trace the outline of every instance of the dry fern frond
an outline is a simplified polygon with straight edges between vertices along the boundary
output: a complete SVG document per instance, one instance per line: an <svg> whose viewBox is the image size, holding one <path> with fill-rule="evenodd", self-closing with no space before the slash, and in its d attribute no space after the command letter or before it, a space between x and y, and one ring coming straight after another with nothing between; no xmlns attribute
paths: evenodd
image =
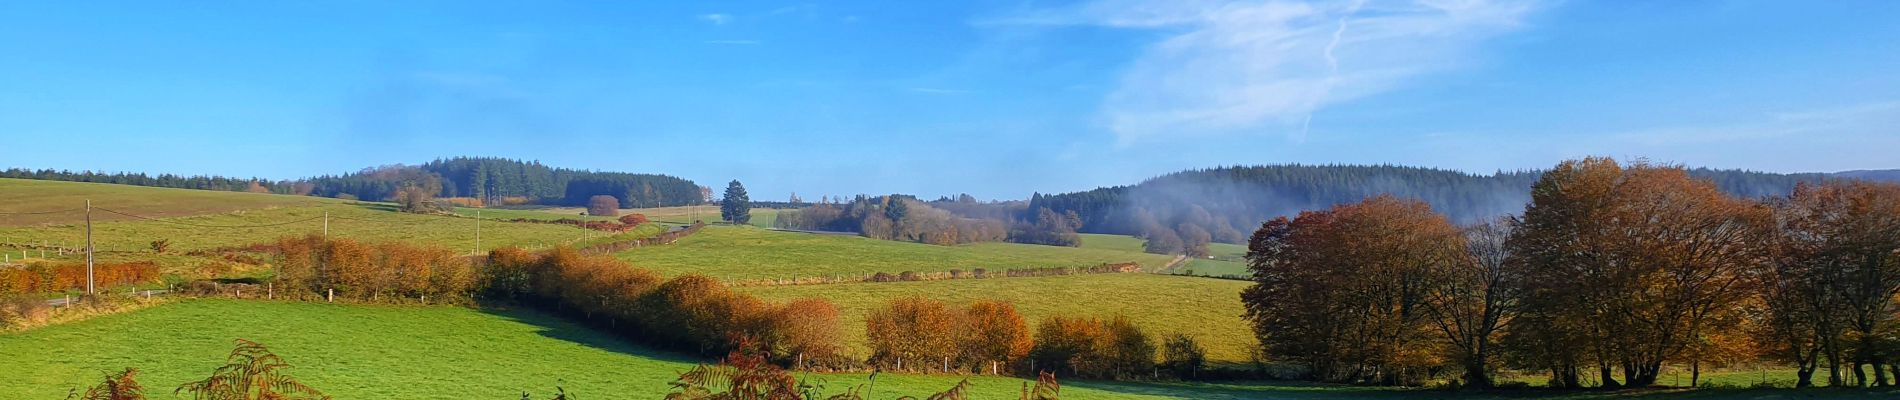
<svg viewBox="0 0 1900 400"><path fill-rule="evenodd" d="M129 368L116 375L107 375L101 384L91 387L82 395L75 391L69 392L68 399L90 400L145 400L144 389L137 382L135 378L137 370L133 368Z"/></svg>
<svg viewBox="0 0 1900 400"><path fill-rule="evenodd" d="M1033 388L1025 381L1021 398L1023 400L1059 400L1059 395L1060 385L1053 374L1048 372L1041 372Z"/></svg>
<svg viewBox="0 0 1900 400"><path fill-rule="evenodd" d="M237 339L237 346L227 358L226 364L218 368L206 380L184 383L174 393L190 392L194 400L281 400L330 399L319 391L297 381L283 372L290 365L261 344L243 339Z"/></svg>

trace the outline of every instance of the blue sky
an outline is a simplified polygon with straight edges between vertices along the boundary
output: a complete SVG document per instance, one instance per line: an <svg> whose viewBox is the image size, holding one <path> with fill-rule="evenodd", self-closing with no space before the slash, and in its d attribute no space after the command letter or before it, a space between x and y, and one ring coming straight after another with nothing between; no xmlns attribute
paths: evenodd
<svg viewBox="0 0 1900 400"><path fill-rule="evenodd" d="M1391 163L1481 171L1547 167L1564 158L1604 155L1704 166L1790 172L1900 167L1900 1L1862 1L1152 1L993 1L951 2L428 2L0 2L0 166L291 178L458 155L503 156L579 168L673 174L713 185L739 178L758 198L900 192L932 197L967 191L982 198L1010 198L1128 183L1176 170L1223 165L1287 163Z"/></svg>

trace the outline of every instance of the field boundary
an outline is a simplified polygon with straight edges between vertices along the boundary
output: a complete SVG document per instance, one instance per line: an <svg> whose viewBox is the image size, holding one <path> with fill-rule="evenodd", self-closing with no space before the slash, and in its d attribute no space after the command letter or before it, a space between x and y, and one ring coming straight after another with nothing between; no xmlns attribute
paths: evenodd
<svg viewBox="0 0 1900 400"><path fill-rule="evenodd" d="M693 225L672 229L654 236L623 241L605 243L582 247L579 251L584 254L610 254L647 246L671 244L681 239L701 231L707 225L702 222L695 222Z"/></svg>
<svg viewBox="0 0 1900 400"><path fill-rule="evenodd" d="M1014 278L1145 272L1138 262L1108 263L1085 267L1012 268L994 272L980 267L967 271L959 269L937 272L924 272L906 271L894 274L886 272L855 275L824 275L818 276L735 280L727 283L734 287L756 287L900 282L934 281L941 280Z"/></svg>

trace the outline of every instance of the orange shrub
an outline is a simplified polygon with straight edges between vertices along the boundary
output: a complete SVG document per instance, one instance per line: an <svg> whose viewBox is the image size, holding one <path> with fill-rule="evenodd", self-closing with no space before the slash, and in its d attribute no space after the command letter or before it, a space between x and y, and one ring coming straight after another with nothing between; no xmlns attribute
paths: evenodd
<svg viewBox="0 0 1900 400"><path fill-rule="evenodd" d="M72 290L84 290L86 286L86 266L82 263L66 263L56 264L40 262L23 267L0 268L0 295L54 292ZM93 269L95 289L102 290L123 286L154 283L160 279L157 265L148 261L123 263L95 263Z"/></svg>
<svg viewBox="0 0 1900 400"><path fill-rule="evenodd" d="M467 197L450 197L438 199L460 207L480 208L485 207L485 203L481 198Z"/></svg>
<svg viewBox="0 0 1900 400"><path fill-rule="evenodd" d="M701 275L686 275L663 282L658 275L609 256L583 254L571 248L562 247L535 255L513 247L492 250L480 274L488 298L517 301L579 318L596 327L661 346L713 355L736 351L769 355L775 361L788 364L805 358L829 362L838 354L838 313L835 306L819 301L800 301L780 306L766 303L750 295L735 293L714 279Z"/></svg>
<svg viewBox="0 0 1900 400"><path fill-rule="evenodd" d="M471 263L446 247L417 245L400 242L364 244L348 239L326 239L317 235L281 238L277 243L276 283L284 287L285 296L293 298L308 297L322 298L333 289L338 297L357 299L399 302L409 299L427 299L431 302L444 301L456 302L470 300L480 281Z"/></svg>
<svg viewBox="0 0 1900 400"><path fill-rule="evenodd" d="M1033 343L1024 319L1011 303L995 300L972 303L965 312L966 330L960 338L960 350L964 363L982 368L985 364L994 363L1001 364L990 370L1001 373L1001 368L1026 357Z"/></svg>
<svg viewBox="0 0 1900 400"><path fill-rule="evenodd" d="M866 319L867 337L873 350L872 363L899 369L935 370L957 355L956 335L961 316L951 311L943 303L921 297L906 297L891 300L884 308L873 311Z"/></svg>

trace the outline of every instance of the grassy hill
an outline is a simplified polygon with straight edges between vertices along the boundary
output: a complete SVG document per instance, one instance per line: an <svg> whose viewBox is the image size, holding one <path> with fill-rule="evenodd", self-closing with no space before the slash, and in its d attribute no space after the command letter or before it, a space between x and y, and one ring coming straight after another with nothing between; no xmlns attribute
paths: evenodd
<svg viewBox="0 0 1900 400"><path fill-rule="evenodd" d="M558 385L581 398L655 399L669 391L667 384L695 362L684 357L651 351L542 314L525 311L485 311L454 307L391 307L225 300L197 300L0 336L0 377L0 398L58 399L70 388L95 383L104 372L139 367L141 383L152 393L169 393L177 384L206 377L222 360L238 337L263 343L290 362L291 375L340 399L511 399L529 390L542 399ZM1064 396L1089 399L1196 398L1255 398L1271 387L1252 387L1065 382ZM921 396L953 386L961 376L880 374L874 398L892 398L899 394ZM975 377L973 399L1014 398L1023 381L1015 378ZM819 375L833 391L868 382L863 374Z"/></svg>
<svg viewBox="0 0 1900 400"><path fill-rule="evenodd" d="M98 256L105 261L155 258L171 270L203 263L180 255L191 250L255 244L287 236L323 232L327 212L329 236L369 241L398 240L434 244L476 252L477 219L403 213L386 203L354 202L299 196L160 188L104 184L0 179L0 213L32 212L70 207L83 209L85 199L93 201L93 237ZM482 212L480 250L512 245L533 248L611 240L609 234L562 225L501 222L502 218L534 218L543 212L496 210ZM83 211L38 215L0 215L0 250L18 259L20 248L4 247L5 243L61 245L76 248L83 247L86 236ZM622 238L657 234L663 227L651 224L635 232L616 236ZM149 244L162 239L172 243L167 255L154 255ZM83 260L81 253L68 253L63 260ZM37 250L25 253L38 258ZM124 213L152 219L132 218ZM62 258L50 252L48 258Z"/></svg>
<svg viewBox="0 0 1900 400"><path fill-rule="evenodd" d="M1013 302L1032 326L1046 316L1126 316L1152 334L1161 335L1177 332L1193 335L1208 348L1210 361L1222 363L1243 363L1249 360L1248 351L1256 342L1241 315L1244 311L1238 295L1248 282L1152 274L1126 273L1023 278L1006 278L794 286L754 287L741 289L767 299L784 300L809 297L827 298L837 304L844 313L847 341L862 355L868 355L864 334L864 317L872 310L883 306L891 299L917 295L960 306L982 299L996 299Z"/></svg>
<svg viewBox="0 0 1900 400"><path fill-rule="evenodd" d="M550 397L555 385L585 399L654 399L668 392L667 384L694 362L677 355L655 352L545 315L526 311L480 310L456 307L395 307L224 300L194 300L0 336L0 399L59 399L70 389L96 383L102 375L129 367L140 368L139 381L158 399L181 383L205 378L222 362L237 337L262 342L292 365L286 372L338 399L514 399L527 390L536 398ZM1533 397L1538 392L1469 393L1293 383L1129 383L1064 380L1064 399L1409 399L1413 398L1502 399ZM1766 391L1762 390L1634 391L1549 392L1538 398L1574 399L1622 398L1640 394L1653 398L1740 399L1783 398L1874 398L1894 392L1873 390ZM900 395L923 396L952 386L964 376L879 374L870 399L891 399ZM1014 399L1024 381L1017 378L972 376L971 399ZM869 382L865 373L799 375L836 390ZM1754 371L1705 374L1725 384L1745 384L1756 379ZM1770 371L1779 380L1787 371Z"/></svg>
<svg viewBox="0 0 1900 400"><path fill-rule="evenodd" d="M1246 266L1244 257L1247 250L1245 246L1223 243L1210 243L1209 248L1212 258L1206 259L1190 259L1179 272L1186 274L1208 276L1245 276L1249 274Z"/></svg>
<svg viewBox="0 0 1900 400"><path fill-rule="evenodd" d="M113 184L68 182L0 178L0 227L75 223L83 220L85 203L89 199L97 206L153 217L174 217L220 213L232 211L326 204L342 204L340 200L311 197L274 195L270 194L145 187ZM98 213L94 215L95 221L125 220L131 218L112 214ZM12 214L17 213L34 213L60 210L69 211L49 214Z"/></svg>
<svg viewBox="0 0 1900 400"><path fill-rule="evenodd" d="M1242 245L1223 243L1210 243L1209 247L1212 259L1190 259L1177 272L1184 274L1210 276L1248 275L1244 259L1247 248ZM1144 247L1144 241L1136 237L1124 235L1102 234L1085 234L1081 235L1081 248L1142 252Z"/></svg>
<svg viewBox="0 0 1900 400"><path fill-rule="evenodd" d="M1171 257L1126 251L1003 243L982 243L953 246L943 246L871 239L847 235L832 235L777 231L748 227L713 226L673 245L642 248L619 253L618 257L642 267L668 274L700 273L726 280L779 278L820 275L860 275L880 272L897 273L905 271L932 272L954 269L971 270L976 268L997 269L1062 266L1067 267L1100 265L1104 263L1137 262L1150 269L1165 265Z"/></svg>

